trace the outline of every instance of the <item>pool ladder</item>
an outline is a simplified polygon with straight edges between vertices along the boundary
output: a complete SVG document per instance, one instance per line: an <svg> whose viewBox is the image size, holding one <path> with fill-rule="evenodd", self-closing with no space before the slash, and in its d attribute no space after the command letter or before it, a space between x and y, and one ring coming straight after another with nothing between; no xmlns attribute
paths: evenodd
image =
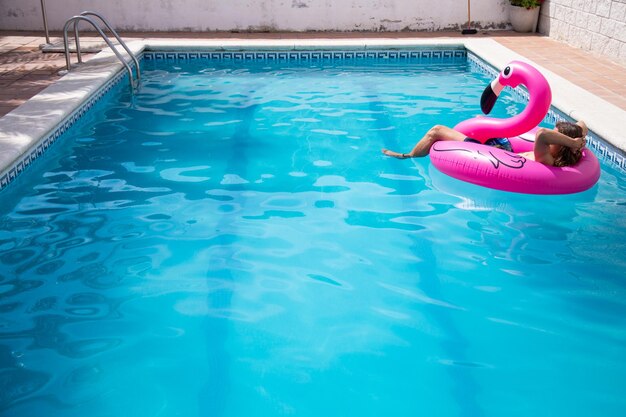
<svg viewBox="0 0 626 417"><path fill-rule="evenodd" d="M136 70L137 84L140 80L140 69L138 60L118 34L111 26L107 20L96 12L89 11L85 11L80 14L72 17L66 21L64 28L64 46L67 69L68 73L71 69L70 54L68 38L68 30L71 24L74 23L74 33L78 63L82 63L78 27L79 21L85 21L91 24L125 67L128 72L131 88L134 92L135 83L132 69L114 45L109 38L90 16L98 18L106 27L130 56L134 63Z"/></svg>

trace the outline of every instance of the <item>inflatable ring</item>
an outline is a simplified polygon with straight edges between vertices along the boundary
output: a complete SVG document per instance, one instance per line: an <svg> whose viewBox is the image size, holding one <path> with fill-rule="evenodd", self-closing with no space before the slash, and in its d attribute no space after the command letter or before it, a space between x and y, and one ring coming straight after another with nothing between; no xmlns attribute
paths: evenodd
<svg viewBox="0 0 626 417"><path fill-rule="evenodd" d="M581 160L575 166L563 167L548 166L526 158L518 154L533 151L536 130L550 108L551 90L545 77L533 67L520 61L512 61L485 90L481 98L481 110L488 115L493 107L499 94L505 86L515 88L521 84L525 85L529 93L529 102L523 112L513 117L505 119L485 117L477 117L460 122L454 129L482 143L447 141L436 141L430 149L431 161L436 168L448 175L461 180L490 188L513 192L533 194L564 194L580 192L592 187L598 180L600 175L599 161L589 149L583 147ZM510 152L483 144L488 138L509 138L514 152Z"/></svg>

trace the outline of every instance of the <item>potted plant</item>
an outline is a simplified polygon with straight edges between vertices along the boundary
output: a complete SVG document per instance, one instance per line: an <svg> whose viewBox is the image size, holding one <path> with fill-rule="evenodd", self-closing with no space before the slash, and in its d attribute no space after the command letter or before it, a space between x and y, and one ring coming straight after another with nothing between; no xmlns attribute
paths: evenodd
<svg viewBox="0 0 626 417"><path fill-rule="evenodd" d="M537 25L539 15L540 7L544 0L510 0L510 21L514 30L518 32L535 32Z"/></svg>

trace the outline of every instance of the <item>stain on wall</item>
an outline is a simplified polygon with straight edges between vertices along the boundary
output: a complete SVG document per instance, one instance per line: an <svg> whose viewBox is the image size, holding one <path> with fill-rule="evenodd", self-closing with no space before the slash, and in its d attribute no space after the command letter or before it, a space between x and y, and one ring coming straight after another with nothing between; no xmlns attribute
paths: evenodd
<svg viewBox="0 0 626 417"><path fill-rule="evenodd" d="M24 16L24 12L20 9L16 9L10 8L7 11L7 16L10 18L17 18L22 17Z"/></svg>

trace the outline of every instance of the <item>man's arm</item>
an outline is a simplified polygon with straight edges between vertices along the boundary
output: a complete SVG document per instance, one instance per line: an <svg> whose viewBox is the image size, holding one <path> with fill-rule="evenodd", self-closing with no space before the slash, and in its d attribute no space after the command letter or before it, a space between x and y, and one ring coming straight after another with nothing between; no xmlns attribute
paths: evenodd
<svg viewBox="0 0 626 417"><path fill-rule="evenodd" d="M537 132L535 140L534 151L535 161L548 165L554 165L554 158L550 152L550 145L554 144L564 146L571 148L575 151L580 149L585 145L586 141L584 137L576 138L572 138L555 130L540 128ZM586 135L586 131L587 129L583 122L580 122L583 129L583 135Z"/></svg>

